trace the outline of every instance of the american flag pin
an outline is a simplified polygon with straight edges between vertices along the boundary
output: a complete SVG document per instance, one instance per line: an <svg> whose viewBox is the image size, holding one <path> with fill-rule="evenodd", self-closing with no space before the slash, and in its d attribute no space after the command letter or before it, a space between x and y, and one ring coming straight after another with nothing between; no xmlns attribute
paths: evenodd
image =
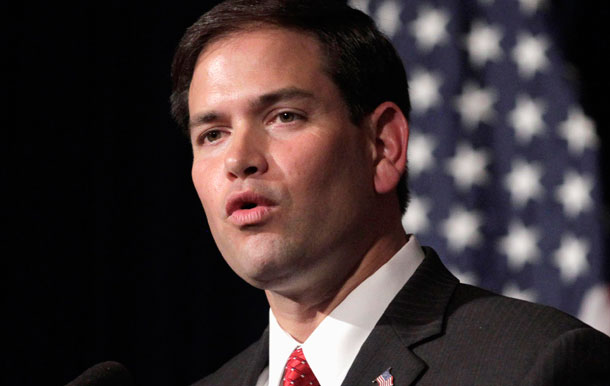
<svg viewBox="0 0 610 386"><path fill-rule="evenodd" d="M393 381L393 377L390 373L391 367L386 370L374 380L371 382L373 383L377 382L380 386L392 386L394 385Z"/></svg>

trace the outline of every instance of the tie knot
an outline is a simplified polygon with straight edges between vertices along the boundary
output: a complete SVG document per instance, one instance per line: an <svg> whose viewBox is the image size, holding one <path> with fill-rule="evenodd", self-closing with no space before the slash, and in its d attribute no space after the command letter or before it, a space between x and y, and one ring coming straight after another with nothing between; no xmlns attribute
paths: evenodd
<svg viewBox="0 0 610 386"><path fill-rule="evenodd" d="M283 386L320 386L310 367L305 357L301 347L299 346L291 354L286 363L283 380Z"/></svg>

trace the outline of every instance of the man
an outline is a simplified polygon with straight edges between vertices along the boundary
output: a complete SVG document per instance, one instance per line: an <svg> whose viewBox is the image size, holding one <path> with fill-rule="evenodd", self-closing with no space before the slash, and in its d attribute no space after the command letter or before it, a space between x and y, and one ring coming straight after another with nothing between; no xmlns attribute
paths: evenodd
<svg viewBox="0 0 610 386"><path fill-rule="evenodd" d="M609 382L610 338L557 310L499 296L461 283L446 270L432 249L420 247L414 236L405 234L400 221L406 205L405 177L409 104L406 78L402 64L390 43L379 33L369 17L339 2L279 0L228 0L201 17L184 35L174 59L172 109L175 116L188 130L193 148L193 180L217 245L229 265L245 281L264 290L270 305L269 326L259 341L197 385L370 385L372 381L382 384L604 384Z"/></svg>

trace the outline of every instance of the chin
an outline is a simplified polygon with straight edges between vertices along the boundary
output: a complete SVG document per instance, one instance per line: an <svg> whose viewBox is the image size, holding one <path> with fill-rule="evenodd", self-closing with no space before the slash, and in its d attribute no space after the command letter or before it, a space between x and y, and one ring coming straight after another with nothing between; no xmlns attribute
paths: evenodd
<svg viewBox="0 0 610 386"><path fill-rule="evenodd" d="M258 264L252 264L242 265L237 269L233 268L237 275L246 282L256 288L264 290L272 289L285 280L288 275L287 273L281 273L281 269L274 263L266 261L264 262L258 262Z"/></svg>
<svg viewBox="0 0 610 386"><path fill-rule="evenodd" d="M301 258L300 253L294 253L300 250L299 248L290 248L284 241L276 239L268 243L261 243L260 240L252 245L245 245L241 250L235 251L228 255L221 251L227 262L234 271L245 281L256 288L263 289L271 289L288 280L298 267L298 262Z"/></svg>

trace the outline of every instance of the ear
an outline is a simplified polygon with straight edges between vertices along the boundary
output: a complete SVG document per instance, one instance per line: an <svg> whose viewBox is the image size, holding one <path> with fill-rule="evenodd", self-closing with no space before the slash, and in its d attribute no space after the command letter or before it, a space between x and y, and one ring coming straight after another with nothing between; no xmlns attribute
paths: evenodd
<svg viewBox="0 0 610 386"><path fill-rule="evenodd" d="M380 194L385 194L395 189L406 166L407 145L409 132L408 123L406 118L399 107L394 102L384 102L378 106L371 115L371 123L376 132L375 143L376 151L374 183L376 192Z"/></svg>

